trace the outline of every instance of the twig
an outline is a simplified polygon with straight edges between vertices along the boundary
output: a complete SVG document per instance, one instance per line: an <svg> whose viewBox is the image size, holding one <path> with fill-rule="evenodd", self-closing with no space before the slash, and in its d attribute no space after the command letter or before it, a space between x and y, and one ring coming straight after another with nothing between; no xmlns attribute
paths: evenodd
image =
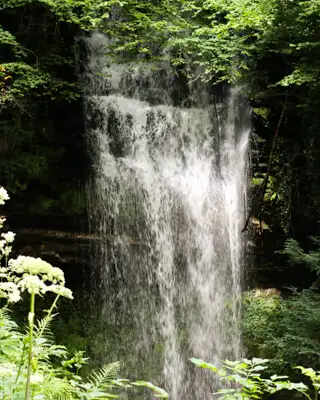
<svg viewBox="0 0 320 400"><path fill-rule="evenodd" d="M20 104L18 102L15 98L12 98L13 100L22 111L27 114L30 118L34 119L36 118L32 115Z"/></svg>

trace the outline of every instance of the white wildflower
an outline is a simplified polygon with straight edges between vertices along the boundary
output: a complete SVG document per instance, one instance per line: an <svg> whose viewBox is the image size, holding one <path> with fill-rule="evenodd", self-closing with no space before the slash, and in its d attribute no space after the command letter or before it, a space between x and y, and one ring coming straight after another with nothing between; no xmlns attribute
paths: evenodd
<svg viewBox="0 0 320 400"><path fill-rule="evenodd" d="M3 297L8 298L9 302L16 302L20 300L20 292L17 285L15 283L11 282L0 282L0 296Z"/></svg>
<svg viewBox="0 0 320 400"><path fill-rule="evenodd" d="M21 298L19 290L15 291L14 291L8 294L8 301L12 303L14 303L18 302Z"/></svg>
<svg viewBox="0 0 320 400"><path fill-rule="evenodd" d="M47 287L44 283L38 276L30 275L29 275L20 280L20 281L17 286L21 291L22 292L26 290L30 293L41 294L45 293L47 291Z"/></svg>
<svg viewBox="0 0 320 400"><path fill-rule="evenodd" d="M61 269L56 267L52 267L50 271L49 270L47 274L48 276L48 280L50 280L54 283L60 282L60 283L64 284L65 282L64 274L62 270Z"/></svg>
<svg viewBox="0 0 320 400"><path fill-rule="evenodd" d="M71 299L73 299L73 295L71 290L63 286L52 284L54 285L47 286L47 291L49 291L57 294L64 297Z"/></svg>
<svg viewBox="0 0 320 400"><path fill-rule="evenodd" d="M21 262L20 261L20 257L23 257L21 256L20 256L16 259L10 259L8 263L8 265L11 270L12 271L19 274L22 273L23 273L23 267Z"/></svg>
<svg viewBox="0 0 320 400"><path fill-rule="evenodd" d="M73 299L72 291L64 287L65 281L63 271L60 269L52 266L48 263L38 258L24 256L20 256L16 259L9 259L9 273L7 274L7 278L13 280L20 292L28 291L30 293L43 294L49 291L70 299ZM11 301L18 299L18 293L14 292L10 293L10 297ZM45 281L51 282L51 285L47 285ZM18 273L18 277L14 275Z"/></svg>
<svg viewBox="0 0 320 400"><path fill-rule="evenodd" d="M2 233L1 235L7 243L13 243L15 237L15 233L14 233L10 231L6 233Z"/></svg>
<svg viewBox="0 0 320 400"><path fill-rule="evenodd" d="M27 256L20 256L16 259L9 260L9 265L12 270L17 273L26 273L32 275L44 275L47 280L54 281L58 281L63 284L65 283L64 274L62 270L53 266L40 258L36 258Z"/></svg>
<svg viewBox="0 0 320 400"><path fill-rule="evenodd" d="M12 282L0 282L0 289L3 290L8 291L12 290L18 287Z"/></svg>
<svg viewBox="0 0 320 400"><path fill-rule="evenodd" d="M6 190L2 187L0 187L0 205L6 204L5 203L5 201L10 199L8 198L10 198Z"/></svg>

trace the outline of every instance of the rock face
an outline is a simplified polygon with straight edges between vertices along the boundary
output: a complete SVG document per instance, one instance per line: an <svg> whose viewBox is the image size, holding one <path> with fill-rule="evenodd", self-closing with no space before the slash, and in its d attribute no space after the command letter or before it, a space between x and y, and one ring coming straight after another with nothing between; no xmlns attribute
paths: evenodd
<svg viewBox="0 0 320 400"><path fill-rule="evenodd" d="M103 238L98 235L91 234L88 224L88 219L86 215L75 217L69 217L58 215L39 215L35 216L17 215L3 215L6 219L4 230L6 231L10 230L16 233L15 241L12 253L13 258L19 255L38 257L62 269L66 275L67 283L78 287L89 284L89 279L95 271L92 267L94 249L96 249L95 245L98 241L107 239L106 242L111 244L111 237ZM122 241L132 246L139 246L144 244L133 237L122 237Z"/></svg>
<svg viewBox="0 0 320 400"><path fill-rule="evenodd" d="M54 216L40 215L29 217L18 215L7 215L4 230L11 230L16 233L15 241L12 253L12 258L21 255L39 257L64 270L68 284L72 286L78 286L82 284L90 269L90 249L93 241L100 239L88 233L89 230L86 216L75 218L69 218L56 215Z"/></svg>
<svg viewBox="0 0 320 400"><path fill-rule="evenodd" d="M16 246L18 249L19 254L28 255L35 257L40 257L62 268L68 266L74 265L88 261L86 255L90 250L90 242L98 239L92 235L83 233L80 233L45 229L19 228L15 230L17 235Z"/></svg>

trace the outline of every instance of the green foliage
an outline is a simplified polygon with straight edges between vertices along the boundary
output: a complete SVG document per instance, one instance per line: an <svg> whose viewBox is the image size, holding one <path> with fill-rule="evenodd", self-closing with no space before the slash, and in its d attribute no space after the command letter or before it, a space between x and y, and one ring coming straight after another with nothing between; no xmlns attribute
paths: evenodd
<svg viewBox="0 0 320 400"><path fill-rule="evenodd" d="M16 41L15 37L9 32L4 30L1 26L0 28L0 43L4 45L17 46L18 44Z"/></svg>
<svg viewBox="0 0 320 400"><path fill-rule="evenodd" d="M58 80L54 71L58 66L67 65L72 65L72 60L61 56L57 47L54 54L42 55L42 48L39 53L37 47L33 50L20 43L21 35L19 31L15 32L11 32L3 28L0 23L0 46L11 50L7 52L10 62L2 62L2 68L6 69L12 78L10 85L5 92L1 102L10 104L24 98L28 92L28 94L35 92L39 96L48 96L54 99L59 96L70 101L78 97L77 89L77 85L73 82ZM109 17L108 11L115 1L106 1L76 0L69 1L61 0L43 0L39 2L28 0L8 0L1 3L1 13L8 12L16 9L18 14L21 9L27 10L33 7L43 7L51 13L58 21L62 21L66 23L76 25L85 30L92 30L97 28L105 19Z"/></svg>
<svg viewBox="0 0 320 400"><path fill-rule="evenodd" d="M279 330L279 324L283 311L284 306L281 298L279 294L273 293L268 294L260 290L254 290L244 295L243 306L242 331L244 344L248 354L264 358L275 358L274 345L280 335Z"/></svg>
<svg viewBox="0 0 320 400"><path fill-rule="evenodd" d="M282 376L274 375L266 377L267 364L269 360L265 359L255 358L251 360L245 358L238 361L225 361L222 367L218 368L214 365L199 359L192 358L191 361L198 367L211 370L217 374L221 381L225 383L226 388L220 389L215 393L220 399L231 400L236 400L265 399L278 392L285 391L297 391L310 400L318 398L319 386L319 373L307 368L297 367L303 374L311 379L312 385L312 389L308 388L304 383L297 383L291 382L287 376ZM314 397L311 396L314 391Z"/></svg>
<svg viewBox="0 0 320 400"><path fill-rule="evenodd" d="M320 368L319 356L320 352L320 301L319 284L320 262L320 245L318 237L311 237L312 249L306 253L295 239L290 238L286 241L283 249L279 253L285 256L292 266L303 266L315 273L317 279L310 289L299 291L292 288L292 293L284 299L280 296L280 292L274 289L260 290L254 290L245 294L243 305L243 318L242 323L244 343L250 355L273 359L274 364L284 367L284 359L290 365L299 364L316 368Z"/></svg>
<svg viewBox="0 0 320 400"><path fill-rule="evenodd" d="M67 11L73 10L74 18L81 19L80 10L81 2L55 1L51 2L21 1L1 1L0 20L0 51L1 55L0 66L0 111L1 115L0 130L0 180L15 196L15 207L21 212L21 208L29 202L29 212L73 212L70 208L74 205L79 213L81 207L72 194L71 202L67 201L68 194L71 190L70 186L78 181L79 168L75 168L70 161L77 157L64 154L71 148L74 153L73 136L78 136L74 140L78 146L80 133L80 123L72 123L74 116L70 104L79 100L81 90L77 81L75 66L75 37L79 32L80 24L62 22L62 14L64 6L66 10L65 20L70 17ZM60 119L64 118L60 113L69 106L71 110L68 114L68 119L74 130L70 136L70 129L66 126L67 135L61 127ZM18 195L25 191L23 200ZM92 12L97 12L94 5ZM27 198L34 199L28 202Z"/></svg>
<svg viewBox="0 0 320 400"><path fill-rule="evenodd" d="M319 11L317 0L309 2L290 2L290 7L281 0L268 1L264 0L209 0L202 2L195 0L154 3L129 0L115 2L117 13L121 18L105 22L104 30L115 39L114 49L126 58L140 54L142 58L159 57L163 49L170 55L173 65L182 65L186 68L191 67L190 73L195 71L194 67L200 67L200 76L208 80L213 79L234 82L246 76L255 65L253 62L271 53L297 57L300 53L304 55L306 51L315 52L320 43L310 38L314 33L310 24L316 23L315 17ZM274 84L285 86L312 83L315 77L312 64L304 61L292 73L285 75Z"/></svg>
<svg viewBox="0 0 320 400"><path fill-rule="evenodd" d="M121 2L114 0L108 1L102 0L98 1L88 0L73 0L69 1L61 0L40 0L39 2L46 6L56 15L62 20L71 23L80 25L84 29L97 29L109 16L110 7ZM2 6L4 8L15 8L29 5L36 2L33 0L4 0Z"/></svg>
<svg viewBox="0 0 320 400"><path fill-rule="evenodd" d="M87 379L83 379L79 374L81 368L87 361L82 352L75 353L73 357L69 358L65 346L55 345L49 326L53 315L48 315L34 325L32 359L31 389L34 399L41 398L50 400L57 399L103 399L119 397L125 388L144 387L151 389L156 397L167 398L166 392L148 382L141 381L133 382L129 380L118 378L120 363L116 362L103 366L100 370L92 372ZM7 308L0 308L0 334L1 342L0 365L0 392L3 399L19 399L24 398L28 367L27 351L29 340L29 330L22 334L13 320Z"/></svg>
<svg viewBox="0 0 320 400"><path fill-rule="evenodd" d="M309 378L312 383L312 385L316 392L315 398L317 399L318 396L317 395L320 391L320 373L319 371L315 371L311 368L306 368L299 366L295 368L299 370L300 370L303 375Z"/></svg>
<svg viewBox="0 0 320 400"><path fill-rule="evenodd" d="M314 272L319 276L320 274L320 237L311 237L311 243L315 249L307 252L304 251L296 240L291 238L286 241L283 249L279 253L287 256L289 262L293 265L303 265L307 266L310 270Z"/></svg>
<svg viewBox="0 0 320 400"><path fill-rule="evenodd" d="M286 299L282 299L279 294L272 294L268 295L261 291L256 291L250 292L245 296L243 310L243 319L242 324L244 345L246 346L249 355L256 355L272 359L272 363L279 368L286 368L295 364L308 365L316 368L320 368L319 358L320 352L320 296L317 291L310 289L295 293Z"/></svg>
<svg viewBox="0 0 320 400"><path fill-rule="evenodd" d="M9 73L12 78L12 82L4 97L4 101L11 101L18 100L24 97L27 92L37 89L37 88L48 84L50 77L47 73L45 73L38 69L32 66L22 62L12 62L10 63L3 63L2 66Z"/></svg>

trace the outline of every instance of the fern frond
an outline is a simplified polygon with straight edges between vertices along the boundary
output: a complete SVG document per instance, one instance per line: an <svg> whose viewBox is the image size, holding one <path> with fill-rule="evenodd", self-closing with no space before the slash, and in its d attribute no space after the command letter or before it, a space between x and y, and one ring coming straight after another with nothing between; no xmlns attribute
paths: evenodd
<svg viewBox="0 0 320 400"><path fill-rule="evenodd" d="M56 400L74 400L74 388L67 379L61 378L53 375L46 378L43 383L41 390L43 395L45 399Z"/></svg>
<svg viewBox="0 0 320 400"><path fill-rule="evenodd" d="M0 309L0 335L6 333L6 336L8 333L13 334L18 334L18 326L13 320L11 317L11 312L8 308L4 307Z"/></svg>
<svg viewBox="0 0 320 400"><path fill-rule="evenodd" d="M315 271L320 276L320 237L309 237L315 247L316 245L318 249L312 250L308 252L304 252L304 251L296 240L292 239L287 239L285 243L282 251L279 251L280 254L284 254L288 257L288 261L293 265L306 265L310 270Z"/></svg>
<svg viewBox="0 0 320 400"><path fill-rule="evenodd" d="M54 341L54 336L52 332L51 331L51 325L52 321L55 316L55 314L51 314L53 315L48 315L43 318L39 320L37 320L37 322L34 327L34 334L36 338L46 338L47 340Z"/></svg>
<svg viewBox="0 0 320 400"><path fill-rule="evenodd" d="M33 352L38 361L41 361L50 365L51 359L53 357L65 357L67 354L67 350L65 346L61 345L56 345L55 342L53 333L51 331L51 323L55 315L48 315L43 318L37 321L34 326L34 339ZM25 340L28 340L29 334L29 327L26 327Z"/></svg>
<svg viewBox="0 0 320 400"><path fill-rule="evenodd" d="M279 253L284 255L288 257L288 261L292 264L295 265L300 264L304 264L305 262L305 254L303 250L300 246L298 242L294 239L291 238L286 240L283 250L279 251Z"/></svg>
<svg viewBox="0 0 320 400"><path fill-rule="evenodd" d="M119 374L120 364L119 362L115 362L103 366L99 371L95 371L90 375L89 379L88 379L91 384L97 388L101 388L102 385L110 384L111 387L112 385L111 381L117 378L118 374Z"/></svg>
<svg viewBox="0 0 320 400"><path fill-rule="evenodd" d="M13 321L11 317L10 312L7 308L1 308L0 311L0 362L4 364L8 362L17 363L21 358L23 350L23 335L19 332L17 324Z"/></svg>
<svg viewBox="0 0 320 400"><path fill-rule="evenodd" d="M50 364L52 357L57 357L61 358L66 356L67 354L67 350L65 346L61 345L53 345L50 343L42 343L40 344L35 344L33 348L34 350L34 354L37 358L37 359L47 363Z"/></svg>

